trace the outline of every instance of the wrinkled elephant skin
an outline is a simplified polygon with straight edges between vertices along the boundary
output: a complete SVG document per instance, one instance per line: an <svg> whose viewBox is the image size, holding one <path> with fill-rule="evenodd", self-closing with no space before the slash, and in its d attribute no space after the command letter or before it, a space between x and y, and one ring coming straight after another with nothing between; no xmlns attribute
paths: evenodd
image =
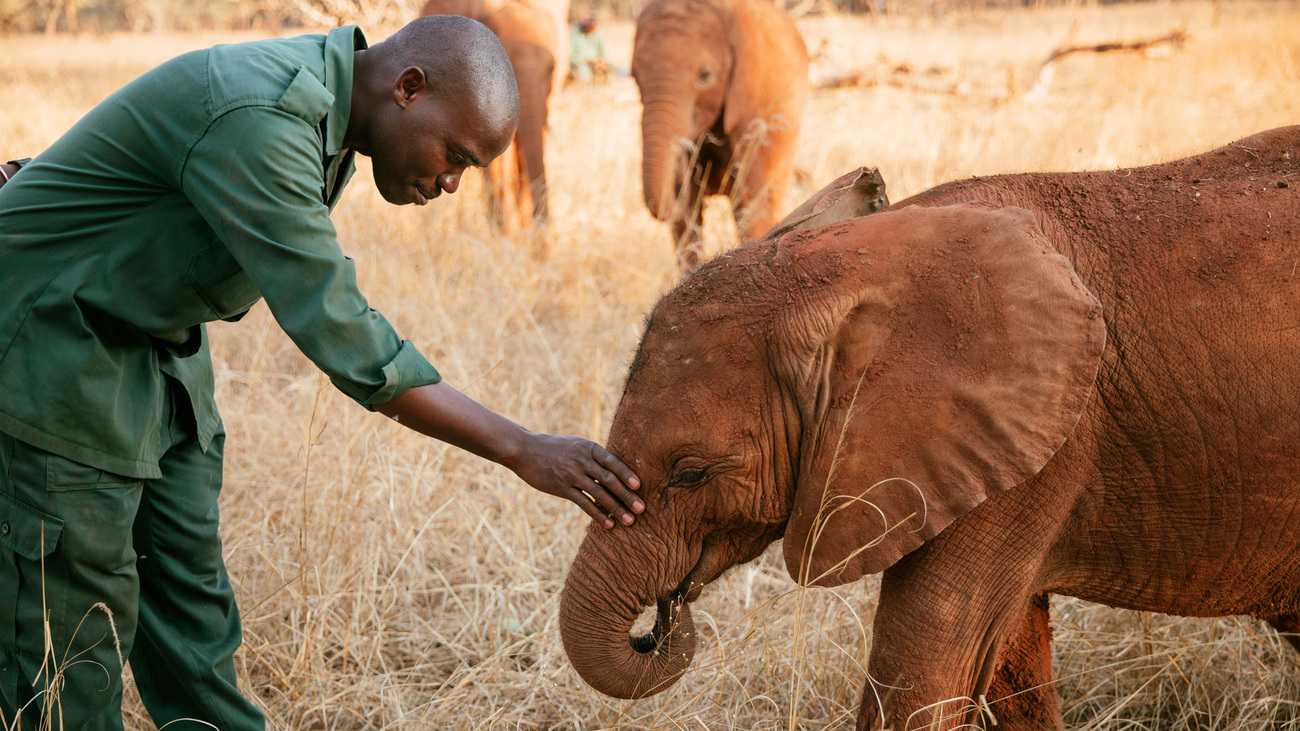
<svg viewBox="0 0 1300 731"><path fill-rule="evenodd" d="M560 623L566 651L582 677L604 693L633 698L660 691L686 671L694 646L689 603L708 582L782 538L787 569L800 584L830 586L884 572L858 727L955 729L987 722L975 699L984 696L1000 730L1061 728L1060 704L1052 683L1047 597L1053 592L1120 607L1190 616L1251 615L1286 631L1300 630L1300 327L1300 182L1300 126L1269 131L1195 157L1145 168L1103 172L1011 175L949 183L869 216L790 233L721 256L688 275L653 311L612 426L609 448L639 472L647 508L631 530L589 530L563 589ZM657 604L661 619L651 636L628 639L641 608Z"/></svg>
<svg viewBox="0 0 1300 731"><path fill-rule="evenodd" d="M558 93L568 69L568 0L428 0L420 15L460 15L480 21L498 36L510 57L520 92L520 122L511 146L487 167L486 188L493 223L510 233L527 227L533 222L544 223L548 216L548 189L545 172L544 143L550 100Z"/></svg>
<svg viewBox="0 0 1300 731"><path fill-rule="evenodd" d="M692 266L698 261L703 195L729 195L742 241L755 242L777 221L792 171L793 156L808 85L808 51L790 17L766 0L653 0L638 16L631 69L640 90L642 102L643 194L652 215L670 223L682 263Z"/></svg>

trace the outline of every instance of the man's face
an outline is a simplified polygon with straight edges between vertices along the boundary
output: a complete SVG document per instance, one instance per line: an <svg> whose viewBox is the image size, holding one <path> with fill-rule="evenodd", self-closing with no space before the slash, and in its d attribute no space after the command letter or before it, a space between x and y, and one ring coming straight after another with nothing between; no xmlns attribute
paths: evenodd
<svg viewBox="0 0 1300 731"><path fill-rule="evenodd" d="M445 192L454 194L466 167L484 167L504 151L514 136L515 120L490 119L473 104L469 94L452 93L436 99L430 92L420 69L412 68L404 71L394 87L393 104L385 106L371 131L370 149L376 186L385 200L396 205L412 203L423 205Z"/></svg>

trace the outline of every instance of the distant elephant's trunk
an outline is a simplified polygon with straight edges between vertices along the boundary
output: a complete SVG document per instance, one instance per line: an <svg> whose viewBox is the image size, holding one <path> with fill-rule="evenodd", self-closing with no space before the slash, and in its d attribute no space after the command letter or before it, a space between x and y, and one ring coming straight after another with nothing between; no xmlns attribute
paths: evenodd
<svg viewBox="0 0 1300 731"><path fill-rule="evenodd" d="M610 696L627 699L647 697L667 689L685 672L693 658L696 640L689 604L658 598L654 579L630 578L627 566L612 561L595 546L590 535L582 545L567 578L561 599L560 614L561 636L566 653L581 677L595 689ZM658 611L654 628L648 635L632 638L630 632L642 609L656 603Z"/></svg>
<svg viewBox="0 0 1300 731"><path fill-rule="evenodd" d="M665 221L671 220L678 193L688 172L685 168L687 153L681 142L691 134L691 105L667 97L667 92L657 95L648 90L643 92L644 109L642 120L643 146L643 192L646 205L655 218Z"/></svg>

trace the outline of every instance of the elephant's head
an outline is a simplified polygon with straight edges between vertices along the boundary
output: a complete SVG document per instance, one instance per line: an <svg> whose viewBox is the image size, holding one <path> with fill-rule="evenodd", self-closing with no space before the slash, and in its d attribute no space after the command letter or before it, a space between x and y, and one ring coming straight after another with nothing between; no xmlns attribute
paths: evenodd
<svg viewBox="0 0 1300 731"><path fill-rule="evenodd" d="M781 46L788 33L771 27L786 20L773 7L762 8L763 0L659 0L648 5L638 17L631 70L640 90L643 107L643 192L648 209L659 220L669 220L687 174L695 145L710 135L738 139L751 121L776 111L770 96L791 85L788 77L806 72L803 66L795 66Z"/></svg>
<svg viewBox="0 0 1300 731"><path fill-rule="evenodd" d="M662 691L686 670L695 647L688 603L725 570L757 556L773 541L783 537L788 572L802 585L837 585L887 568L985 499L1033 477L1065 442L1090 396L1106 337L1099 305L1024 209L907 208L793 233L721 256L690 275L655 307L611 428L609 447L642 475L646 511L630 529L589 531L572 566L561 600L561 631L567 654L585 681L606 694L633 699ZM659 605L658 623L647 637L628 636L643 607Z"/></svg>

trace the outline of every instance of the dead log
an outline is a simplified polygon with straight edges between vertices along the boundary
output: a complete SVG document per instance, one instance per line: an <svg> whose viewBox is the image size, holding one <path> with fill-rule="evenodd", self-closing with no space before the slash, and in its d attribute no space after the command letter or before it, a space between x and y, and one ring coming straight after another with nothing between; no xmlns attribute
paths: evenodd
<svg viewBox="0 0 1300 731"><path fill-rule="evenodd" d="M1173 44L1176 48L1181 46L1190 36L1187 30L1180 26L1164 36L1146 40L1127 42L1118 41L1088 45L1070 45L1054 49L1041 64L1034 84L1024 97L1030 100L1040 99L1045 96L1053 78L1055 68L1053 64L1062 57L1077 53L1104 53L1118 51L1143 51L1165 44Z"/></svg>

